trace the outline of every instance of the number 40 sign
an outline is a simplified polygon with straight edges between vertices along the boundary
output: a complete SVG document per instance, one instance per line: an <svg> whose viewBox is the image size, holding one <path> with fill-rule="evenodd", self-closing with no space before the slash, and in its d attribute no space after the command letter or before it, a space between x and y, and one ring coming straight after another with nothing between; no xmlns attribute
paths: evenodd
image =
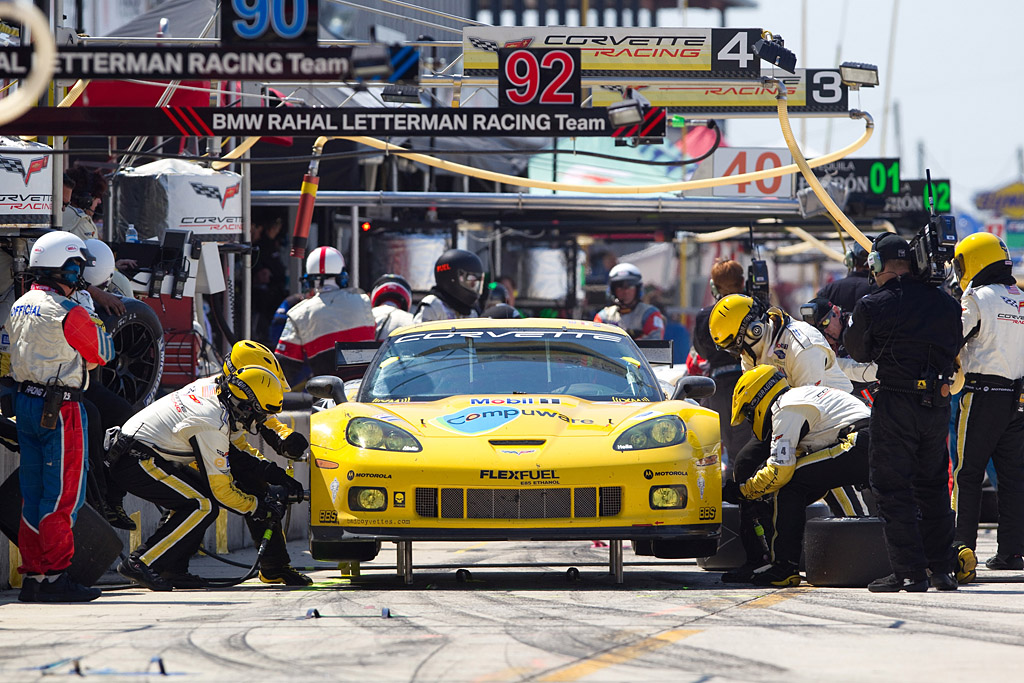
<svg viewBox="0 0 1024 683"><path fill-rule="evenodd" d="M712 158L712 171L715 176L732 176L775 168L791 164L792 157L789 151L783 148L721 148L716 150ZM752 197L770 196L781 197L792 197L792 175L784 175L750 182L713 188L713 196Z"/></svg>

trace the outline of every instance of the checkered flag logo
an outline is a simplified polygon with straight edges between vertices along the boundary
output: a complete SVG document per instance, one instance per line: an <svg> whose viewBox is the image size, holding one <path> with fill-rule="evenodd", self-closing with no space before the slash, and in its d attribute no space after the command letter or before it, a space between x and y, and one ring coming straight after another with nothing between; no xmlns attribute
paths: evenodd
<svg viewBox="0 0 1024 683"><path fill-rule="evenodd" d="M468 38L472 46L477 49L492 52L497 52L499 47L498 42L486 39L472 37Z"/></svg>
<svg viewBox="0 0 1024 683"><path fill-rule="evenodd" d="M20 177L24 177L25 173L23 164L20 158L16 158L0 157L0 167L4 172L17 173Z"/></svg>
<svg viewBox="0 0 1024 683"><path fill-rule="evenodd" d="M221 193L219 188L212 186L196 182L189 182L195 192L200 195L208 198L217 200L218 202L222 203Z"/></svg>

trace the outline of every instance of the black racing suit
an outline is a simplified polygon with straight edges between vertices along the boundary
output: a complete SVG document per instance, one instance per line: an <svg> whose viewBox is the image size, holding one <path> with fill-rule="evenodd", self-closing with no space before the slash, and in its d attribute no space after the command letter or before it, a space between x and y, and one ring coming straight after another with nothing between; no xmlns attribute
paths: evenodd
<svg viewBox="0 0 1024 683"><path fill-rule="evenodd" d="M955 570L955 554L953 549L954 517L949 498L947 438L950 414L949 382L953 372L954 359L963 343L959 304L946 293L907 274L893 279L857 302L843 341L847 350L856 361L877 363L880 387L871 414L869 463L871 486L883 524L890 561L897 578L917 581L926 578L926 568L940 574Z"/></svg>
<svg viewBox="0 0 1024 683"><path fill-rule="evenodd" d="M740 450L753 438L750 422L746 421L735 427L731 425L731 404L734 387L743 372L739 359L727 352L717 348L711 336L709 322L713 305L701 309L697 314L693 332L693 345L698 354L709 362L709 376L716 382L716 390L714 395L702 401L703 405L719 414L722 445L727 456L726 463L726 477L730 477Z"/></svg>
<svg viewBox="0 0 1024 683"><path fill-rule="evenodd" d="M850 272L848 276L825 285L818 292L817 296L826 298L833 304L839 307L843 313L851 313L859 299L876 290L875 286L869 279L867 271L855 271Z"/></svg>

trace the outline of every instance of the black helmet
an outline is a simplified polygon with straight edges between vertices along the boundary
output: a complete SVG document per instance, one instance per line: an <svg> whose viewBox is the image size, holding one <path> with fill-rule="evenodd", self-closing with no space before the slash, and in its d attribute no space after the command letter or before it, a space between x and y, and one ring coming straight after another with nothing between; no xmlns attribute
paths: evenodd
<svg viewBox="0 0 1024 683"><path fill-rule="evenodd" d="M410 310L412 301L412 291L408 282L403 276L396 274L383 274L373 284L370 297L374 307L390 302L399 308L406 311Z"/></svg>
<svg viewBox="0 0 1024 683"><path fill-rule="evenodd" d="M468 307L473 307L478 300L482 291L484 269L481 260L474 253L459 249L451 249L442 254L435 264L434 275L437 288L457 301Z"/></svg>
<svg viewBox="0 0 1024 683"><path fill-rule="evenodd" d="M498 303L490 305L480 316L484 318L503 319L517 319L522 317L518 310L506 303Z"/></svg>
<svg viewBox="0 0 1024 683"><path fill-rule="evenodd" d="M487 291L485 297L485 308L490 305L499 304L509 304L509 298L507 289L501 284L497 282L492 282L487 287Z"/></svg>

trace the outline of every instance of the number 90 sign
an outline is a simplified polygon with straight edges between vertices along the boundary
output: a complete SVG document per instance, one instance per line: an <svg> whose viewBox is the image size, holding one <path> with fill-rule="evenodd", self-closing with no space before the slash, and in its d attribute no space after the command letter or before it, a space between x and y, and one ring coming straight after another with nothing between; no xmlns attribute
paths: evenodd
<svg viewBox="0 0 1024 683"><path fill-rule="evenodd" d="M221 5L221 42L229 44L300 44L317 46L318 0L222 0Z"/></svg>
<svg viewBox="0 0 1024 683"><path fill-rule="evenodd" d="M579 106L581 101L581 87L580 54L578 49L544 48L500 48L498 52L498 93L499 107L546 105L569 107Z"/></svg>

